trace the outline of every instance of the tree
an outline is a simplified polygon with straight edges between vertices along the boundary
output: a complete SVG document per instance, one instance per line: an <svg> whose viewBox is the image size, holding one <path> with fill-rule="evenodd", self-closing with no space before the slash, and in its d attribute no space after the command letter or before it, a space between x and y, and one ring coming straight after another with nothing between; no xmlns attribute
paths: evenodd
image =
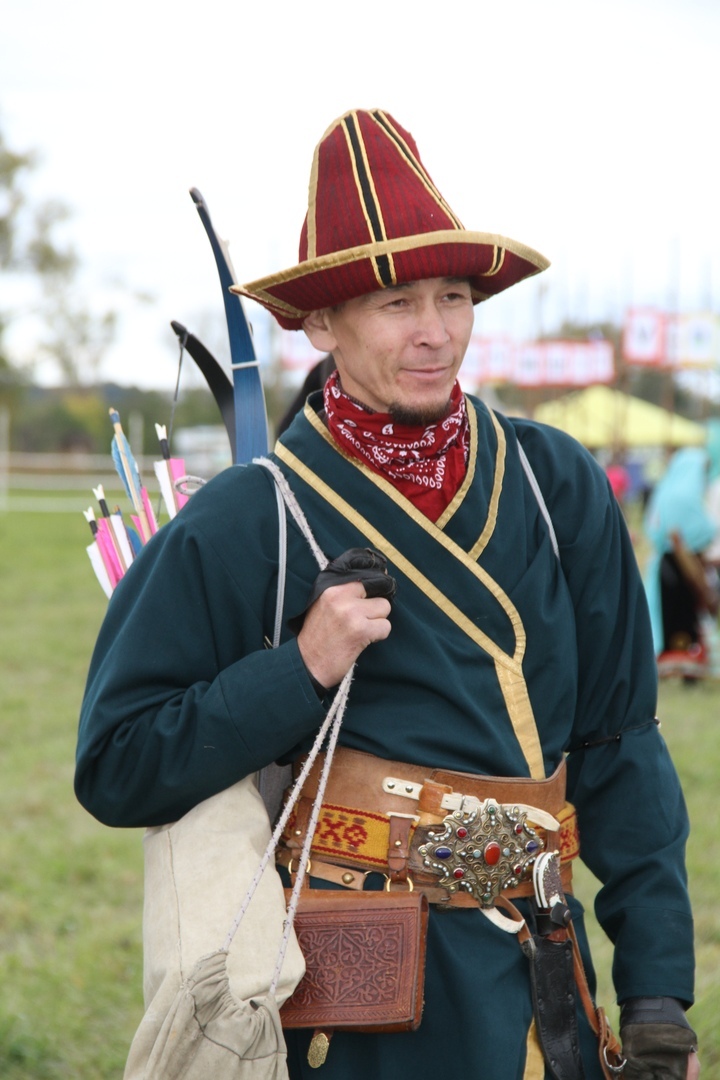
<svg viewBox="0 0 720 1080"><path fill-rule="evenodd" d="M76 385L96 373L102 353L114 338L117 316L112 310L97 315L76 302L73 289L79 266L78 256L70 243L60 237L61 229L70 216L69 208L57 199L33 203L27 193L28 176L38 165L37 155L31 151L19 152L10 148L0 128L0 273L4 278L3 305L0 309L0 395L7 397L27 382L27 372L32 372L32 362L22 362L12 356L8 332L19 322L31 323L35 326L36 359L44 355L54 361L64 381Z"/></svg>

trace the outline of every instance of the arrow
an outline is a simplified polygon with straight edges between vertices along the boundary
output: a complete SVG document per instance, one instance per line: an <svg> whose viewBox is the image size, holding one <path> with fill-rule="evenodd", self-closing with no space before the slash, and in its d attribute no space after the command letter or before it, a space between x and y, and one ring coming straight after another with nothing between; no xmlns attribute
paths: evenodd
<svg viewBox="0 0 720 1080"><path fill-rule="evenodd" d="M176 481L184 477L186 472L184 459L178 458L171 458L166 427L156 423L155 427L162 454L162 461L154 461L154 468L169 517L172 519L187 501L189 497L180 493L175 485Z"/></svg>
<svg viewBox="0 0 720 1080"><path fill-rule="evenodd" d="M142 484L136 463L128 442L122 428L118 411L111 407L109 413L115 433L112 441L111 450L114 463L135 511L142 541L146 544L157 529L157 523L145 489Z"/></svg>
<svg viewBox="0 0 720 1080"><path fill-rule="evenodd" d="M92 507L82 512L89 525L93 540L86 548L87 553L97 578L107 597L111 596L118 579L116 569L117 564L114 551L107 555L103 548L103 542L100 537L98 527Z"/></svg>
<svg viewBox="0 0 720 1080"><path fill-rule="evenodd" d="M118 578L122 577L133 560L133 555L126 534L118 530L117 524L112 515L106 500L103 486L99 485L92 489L97 500L102 514L102 519L97 525L99 534L104 544L110 544L116 556L119 571Z"/></svg>

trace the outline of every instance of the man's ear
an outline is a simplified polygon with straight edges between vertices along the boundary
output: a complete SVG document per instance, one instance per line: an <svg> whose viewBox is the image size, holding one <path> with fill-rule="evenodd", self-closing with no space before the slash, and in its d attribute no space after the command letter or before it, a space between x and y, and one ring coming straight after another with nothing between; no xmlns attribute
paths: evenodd
<svg viewBox="0 0 720 1080"><path fill-rule="evenodd" d="M328 309L322 309L311 312L303 321L303 329L314 348L320 352L330 353L336 348L337 344L335 337L332 331L328 314Z"/></svg>

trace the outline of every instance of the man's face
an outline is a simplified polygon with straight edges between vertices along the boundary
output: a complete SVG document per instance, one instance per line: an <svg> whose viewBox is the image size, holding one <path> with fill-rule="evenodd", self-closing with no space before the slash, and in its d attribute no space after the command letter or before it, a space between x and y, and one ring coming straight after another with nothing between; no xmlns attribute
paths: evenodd
<svg viewBox="0 0 720 1080"><path fill-rule="evenodd" d="M392 413L396 419L408 423L430 423L446 415L452 388L466 351L473 327L473 307L469 282L457 279L434 278L385 289L348 301L338 308L314 313L306 322L306 332L317 349L333 352L344 392L376 411Z"/></svg>

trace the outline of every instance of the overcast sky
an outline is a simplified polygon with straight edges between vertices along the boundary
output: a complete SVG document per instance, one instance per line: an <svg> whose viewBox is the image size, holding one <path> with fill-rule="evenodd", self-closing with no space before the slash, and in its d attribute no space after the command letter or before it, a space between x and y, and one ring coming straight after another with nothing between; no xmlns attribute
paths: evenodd
<svg viewBox="0 0 720 1080"><path fill-rule="evenodd" d="M119 339L102 366L101 376L125 383L172 388L176 372L176 345L168 321L177 318L215 347L224 317L213 257L187 190L198 186L222 235L228 239L237 276L244 282L295 263L313 148L331 120L351 107L383 107L412 132L435 183L468 228L501 233L536 248L552 261L551 269L477 309L476 332L524 338L563 319L621 318L627 303L720 308L720 212L718 208L718 72L720 5L716 0L457 0L452 4L428 4L420 0L313 0L251 4L221 0L128 0L113 6L90 0L4 0L0 44L0 123L13 150L38 150L41 160L31 188L36 196L60 197L74 209L69 233L83 261L86 302L99 310L110 298L123 313ZM154 299L144 304L133 297L142 292Z"/></svg>

